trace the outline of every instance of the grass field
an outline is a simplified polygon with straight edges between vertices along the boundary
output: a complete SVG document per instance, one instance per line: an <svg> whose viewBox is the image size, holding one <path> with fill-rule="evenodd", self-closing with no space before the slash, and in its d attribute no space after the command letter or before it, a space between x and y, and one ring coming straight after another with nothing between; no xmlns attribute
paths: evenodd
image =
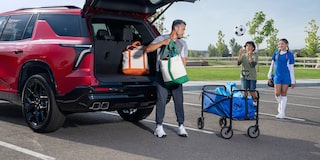
<svg viewBox="0 0 320 160"><path fill-rule="evenodd" d="M190 80L193 81L201 81L220 80L238 80L240 79L240 75L241 67L235 66L222 66L218 67L187 67L187 72ZM297 68L296 66L295 71L295 78L298 79L320 79L320 69L308 68ZM263 66L258 66L257 71L258 76L258 80L266 80L269 67Z"/></svg>

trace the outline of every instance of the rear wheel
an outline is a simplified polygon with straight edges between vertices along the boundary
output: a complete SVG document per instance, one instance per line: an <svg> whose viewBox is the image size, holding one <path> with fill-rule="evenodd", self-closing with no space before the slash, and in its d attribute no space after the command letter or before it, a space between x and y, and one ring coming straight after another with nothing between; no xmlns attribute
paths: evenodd
<svg viewBox="0 0 320 160"><path fill-rule="evenodd" d="M37 75L32 75L26 82L23 88L22 95L22 107L23 114L27 124L33 131L42 133L47 132L51 132L56 130L60 128L63 124L65 120L65 116L60 111L56 103L55 97L51 86L46 75L47 74L41 74Z"/></svg>
<svg viewBox="0 0 320 160"><path fill-rule="evenodd" d="M124 109L120 109L116 111L119 113L119 114L124 120L133 122L138 121L144 119L150 115L153 110L153 106L149 108L136 109L130 108Z"/></svg>

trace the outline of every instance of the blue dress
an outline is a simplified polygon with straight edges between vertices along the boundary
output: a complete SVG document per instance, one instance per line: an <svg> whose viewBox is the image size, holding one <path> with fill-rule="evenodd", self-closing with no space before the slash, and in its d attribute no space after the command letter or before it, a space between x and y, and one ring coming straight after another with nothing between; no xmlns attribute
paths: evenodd
<svg viewBox="0 0 320 160"><path fill-rule="evenodd" d="M290 72L288 66L290 64L294 64L294 62L295 62L293 53L289 51L286 53L281 53L280 55L279 51L275 51L272 57L272 60L276 61L275 62L274 82L274 84L286 84L290 85L291 83Z"/></svg>

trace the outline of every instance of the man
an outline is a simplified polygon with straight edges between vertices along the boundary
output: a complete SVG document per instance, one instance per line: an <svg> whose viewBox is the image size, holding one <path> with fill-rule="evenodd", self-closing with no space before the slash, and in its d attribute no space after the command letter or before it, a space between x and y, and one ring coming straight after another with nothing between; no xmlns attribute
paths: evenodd
<svg viewBox="0 0 320 160"><path fill-rule="evenodd" d="M157 57L157 92L156 115L156 128L154 132L154 135L160 138L167 136L165 132L162 124L165 113L165 109L167 98L170 91L172 95L174 102L175 111L179 128L178 131L178 135L183 137L187 137L188 135L183 124L184 122L183 94L183 88L181 84L170 86L165 85L161 74L160 67L160 58L163 53L164 47L169 44L172 39L174 41L181 55L184 65L186 65L188 54L188 50L187 45L185 41L181 39L185 33L186 23L182 20L175 20L172 24L172 29L170 34L158 36L149 46L147 46L145 50L147 53L157 51L158 56ZM168 54L167 52L163 54Z"/></svg>

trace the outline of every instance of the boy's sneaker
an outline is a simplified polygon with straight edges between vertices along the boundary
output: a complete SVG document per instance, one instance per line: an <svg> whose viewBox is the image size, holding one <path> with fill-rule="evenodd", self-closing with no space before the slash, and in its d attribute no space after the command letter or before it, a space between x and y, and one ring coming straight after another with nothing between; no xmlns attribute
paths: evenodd
<svg viewBox="0 0 320 160"><path fill-rule="evenodd" d="M178 135L182 137L188 137L188 133L186 131L184 126L182 125L180 125L178 129Z"/></svg>
<svg viewBox="0 0 320 160"><path fill-rule="evenodd" d="M157 126L154 132L154 135L158 137L158 138L162 138L166 137L166 133L164 132L163 127L162 125L157 125Z"/></svg>

